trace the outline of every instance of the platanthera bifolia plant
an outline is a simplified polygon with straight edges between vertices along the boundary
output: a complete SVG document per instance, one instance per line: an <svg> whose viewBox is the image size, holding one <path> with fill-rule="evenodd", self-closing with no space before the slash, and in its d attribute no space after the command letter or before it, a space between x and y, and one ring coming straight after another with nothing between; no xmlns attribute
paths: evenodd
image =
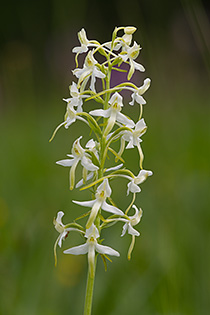
<svg viewBox="0 0 210 315"><path fill-rule="evenodd" d="M82 190L90 189L90 200L86 201L71 200L73 203L84 208L85 213L74 221L65 225L62 223L63 211L59 211L53 221L55 228L59 234L54 246L55 265L57 263L56 248L61 246L68 235L73 236L74 232L80 233L84 239L83 244L64 250L64 254L79 255L87 255L88 272L84 310L85 315L91 314L94 282L97 259L101 257L106 269L106 260L110 260L109 256L120 256L119 252L106 244L106 240L103 239L103 229L114 229L116 223L123 223L121 237L128 233L131 237L131 242L128 251L128 259L130 260L136 237L141 234L134 228L140 221L142 216L142 209L135 204L136 194L141 192L140 186L153 172L143 168L144 157L141 145L142 137L148 128L143 117L143 105L147 103L142 96L150 86L151 80L146 78L140 88L130 81L136 69L144 73L145 67L135 61L140 52L141 48L132 38L136 27L116 27L113 32L111 41L102 44L95 40L88 40L84 28L78 34L80 46L74 48L76 67L72 72L78 80L70 85L70 97L64 100L67 104L64 120L55 130L52 136L51 141L60 127L64 126L65 129L70 129L72 124L80 121L88 126L90 130L91 139L86 139L87 131L83 138L81 127L80 133L72 145L71 154L67 154L68 158L55 162L59 165L69 168L69 178L70 190L80 188L82 200ZM126 209L119 209L111 197L112 193L111 184L113 180L122 181L122 185L127 180L127 194L129 201ZM139 156L139 171L137 175L126 167L126 162L122 156L126 149L137 149ZM117 71L120 73L127 72L127 81L113 86L111 80L112 74ZM133 121L126 113L126 108L136 106L139 112L137 121ZM129 105L124 103L122 94L125 90L131 92ZM78 55L86 53L82 69L78 67ZM81 180L75 181L78 164L81 164L82 170ZM96 109L87 111L89 102L97 104ZM127 70L122 67L122 63L127 64ZM96 86L96 79L101 82ZM77 223L83 221L84 225ZM70 211L75 211L73 206ZM101 85L101 91L97 87ZM116 150L117 142L119 143Z"/></svg>

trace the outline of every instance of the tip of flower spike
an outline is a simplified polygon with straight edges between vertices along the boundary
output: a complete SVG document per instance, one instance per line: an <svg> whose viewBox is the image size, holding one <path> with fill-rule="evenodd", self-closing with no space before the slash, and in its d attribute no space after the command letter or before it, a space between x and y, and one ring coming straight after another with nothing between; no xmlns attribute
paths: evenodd
<svg viewBox="0 0 210 315"><path fill-rule="evenodd" d="M138 29L135 27L127 26L129 27L125 27L124 30L125 34L131 35Z"/></svg>

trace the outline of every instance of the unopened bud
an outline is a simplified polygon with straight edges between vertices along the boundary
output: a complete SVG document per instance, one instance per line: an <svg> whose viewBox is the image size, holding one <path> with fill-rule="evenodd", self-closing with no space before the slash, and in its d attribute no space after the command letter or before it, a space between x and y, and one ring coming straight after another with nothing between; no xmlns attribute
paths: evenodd
<svg viewBox="0 0 210 315"><path fill-rule="evenodd" d="M133 27L125 27L124 30L125 34L130 35L131 35L135 32L137 28Z"/></svg>

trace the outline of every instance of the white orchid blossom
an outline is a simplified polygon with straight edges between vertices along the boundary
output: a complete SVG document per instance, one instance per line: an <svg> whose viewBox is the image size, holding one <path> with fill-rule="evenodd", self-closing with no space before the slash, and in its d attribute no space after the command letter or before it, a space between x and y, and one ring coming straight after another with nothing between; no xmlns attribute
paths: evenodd
<svg viewBox="0 0 210 315"><path fill-rule="evenodd" d="M64 122L59 126L64 125L64 126L67 130L69 126L77 120L83 121L83 122L87 123L86 120L78 115L76 115L82 111L79 110L83 109L78 107L76 111L74 108L74 106L72 100L74 99L71 98L67 99L62 99L67 102L66 115L65 113L64 120L65 118Z"/></svg>
<svg viewBox="0 0 210 315"><path fill-rule="evenodd" d="M125 149L134 148L134 146L138 146L140 142L142 142L143 141L139 138L146 132L147 128L146 124L143 118L137 122L134 129L131 130L133 131L127 131L129 130L124 131L123 136L122 136L125 141L128 141L128 143Z"/></svg>
<svg viewBox="0 0 210 315"><path fill-rule="evenodd" d="M132 90L133 92L132 96L131 94L132 100L133 101L129 102L130 105L134 105L135 100L138 104L142 105L146 104L146 102L144 98L141 96L149 89L151 81L148 77L146 80L145 78L143 85L137 89L130 88L126 88Z"/></svg>
<svg viewBox="0 0 210 315"><path fill-rule="evenodd" d="M89 115L90 114L94 116L101 116L107 118L109 118L108 121L104 134L106 137L108 134L112 129L115 123L118 122L130 128L134 127L135 125L133 121L129 118L124 115L125 114L120 113L121 109L123 106L122 100L122 96L117 92L115 92L111 97L109 101L110 106L109 109L103 110L105 109L99 109L90 111Z"/></svg>
<svg viewBox="0 0 210 315"><path fill-rule="evenodd" d="M58 231L59 235L55 243L54 248L55 264L56 266L57 262L56 250L57 244L61 249L62 243L62 241L65 240L68 235L69 231L76 231L81 233L82 231L76 228L70 227L67 226L69 225L64 225L62 222L62 217L64 216L64 212L63 211L59 211L56 218L54 218L53 223L55 227L56 230Z"/></svg>
<svg viewBox="0 0 210 315"><path fill-rule="evenodd" d="M73 48L72 51L74 53L80 54L88 51L88 47L97 47L101 45L94 40L88 40L85 29L83 27L79 33L78 31L78 38L81 45Z"/></svg>
<svg viewBox="0 0 210 315"><path fill-rule="evenodd" d="M121 210L114 206L110 205L106 202L106 198L111 196L111 188L109 184L107 177L98 187L95 195L96 199L89 201L74 201L73 199L73 202L79 205L86 207L92 207L91 212L86 226L87 230L94 222L100 208L105 211L115 214L120 215L124 215L124 214Z"/></svg>
<svg viewBox="0 0 210 315"><path fill-rule="evenodd" d="M120 56L125 63L128 59L129 60L130 68L128 75L128 79L129 81L135 70L140 70L138 71L144 72L145 70L145 68L140 64L134 61L138 56L141 48L140 47L135 41L134 44L132 47L128 47L126 51L121 52Z"/></svg>
<svg viewBox="0 0 210 315"><path fill-rule="evenodd" d="M116 32L123 28L124 32L124 35L121 37L117 37L114 41L113 50L117 51L118 50L121 48L122 48L122 51L126 51L126 50L130 45L132 41L132 36L136 29L135 27L120 27L115 29ZM105 43L105 46L110 49L111 47L112 42L107 42L109 43Z"/></svg>
<svg viewBox="0 0 210 315"><path fill-rule="evenodd" d="M77 114L83 112L82 105L83 103L82 98L88 97L88 95L80 95L80 94L77 87L75 83L73 82L70 88L70 93L72 97L67 99L63 98L64 101L67 102L66 112L64 116L64 121L56 127L55 131L54 131L50 141L54 138L57 132L60 128L60 127L64 126L66 129L77 120L79 120L85 122L87 125L87 121L83 118ZM74 107L78 107L76 109L76 111Z"/></svg>
<svg viewBox="0 0 210 315"><path fill-rule="evenodd" d="M141 221L142 213L143 213L141 207L138 211L138 209L135 205L131 206L135 209L135 214L132 216L128 216L128 219L120 218L115 220L123 221L126 222L123 227L123 230L121 236L124 236L127 230L129 235L139 236L141 234L132 227L136 225Z"/></svg>
<svg viewBox="0 0 210 315"><path fill-rule="evenodd" d="M87 239L86 243L78 246L73 247L64 251L65 254L79 255L88 254L89 271L92 278L94 277L95 267L95 252L96 252L100 253L98 254L115 256L119 257L120 256L119 252L118 252L110 247L99 244L98 244L97 240L100 236L99 232L95 225L93 224L92 223L91 227L86 230L85 236Z"/></svg>
<svg viewBox="0 0 210 315"><path fill-rule="evenodd" d="M83 53L88 51L88 46L90 46L90 42L87 38L85 29L83 27L79 33L78 31L78 38L80 42L81 46L79 47L74 47L72 50L73 53Z"/></svg>
<svg viewBox="0 0 210 315"><path fill-rule="evenodd" d="M98 167L92 163L92 162L89 156L81 146L80 144L80 140L82 137L81 135L79 138L74 141L72 148L72 155L67 155L72 159L66 159L58 161L55 163L66 167L71 167L70 170L70 189L72 190L74 186L75 178L75 170L80 160L84 170L90 171L94 171L98 170Z"/></svg>
<svg viewBox="0 0 210 315"><path fill-rule="evenodd" d="M80 68L75 68L77 69L73 70L73 74L79 79L78 82L78 88L82 83L83 82L84 83L84 87L89 79L90 78L91 78L90 89L95 92L95 87L96 77L99 78L105 78L105 74L100 71L97 66L98 62L96 60L93 56L94 51L89 51L88 55L86 56L84 65L82 69Z"/></svg>
<svg viewBox="0 0 210 315"><path fill-rule="evenodd" d="M118 221L125 222L124 226L123 224L123 229L121 235L121 237L125 235L128 230L128 235L129 233L132 237L132 239L128 252L128 258L130 261L132 251L134 247L135 241L135 237L140 235L140 233L132 227L138 224L140 222L142 215L143 212L141 208L138 211L138 209L135 205L131 206L135 209L135 213L133 216L129 216L125 215L124 217L111 219L106 220L107 223L112 222L116 222Z"/></svg>
<svg viewBox="0 0 210 315"><path fill-rule="evenodd" d="M124 150L125 145L125 141L129 142L128 143L126 147L126 149L134 148L134 146L136 146L139 152L140 158L140 168L142 169L143 158L144 158L142 150L140 144L142 141L142 139L140 137L146 132L147 128L147 127L143 118L137 122L134 129L124 131L122 136L121 139L121 147L119 152L118 153L119 157L121 155Z"/></svg>
<svg viewBox="0 0 210 315"><path fill-rule="evenodd" d="M127 194L128 196L129 192L136 193L140 192L141 190L139 186L138 186L146 180L148 176L152 176L153 174L153 172L152 171L144 170L140 170L139 174L133 178L132 177L126 176L126 178L130 178L130 181L127 186Z"/></svg>
<svg viewBox="0 0 210 315"><path fill-rule="evenodd" d="M79 92L78 88L75 82L72 82L72 85L69 87L71 98L63 99L65 101L76 107L77 107L77 112L83 112L82 106L83 104L83 98L85 98L89 97L89 95L81 94L83 93Z"/></svg>
<svg viewBox="0 0 210 315"><path fill-rule="evenodd" d="M96 147L97 147L97 142L92 139L90 139L85 146L88 150L93 152L97 159L99 159L99 156L98 151ZM77 183L75 187L77 188L81 187L84 183L92 178L93 178L93 177L95 173L94 171L90 171L89 174L87 172L86 177L82 176L84 177Z"/></svg>

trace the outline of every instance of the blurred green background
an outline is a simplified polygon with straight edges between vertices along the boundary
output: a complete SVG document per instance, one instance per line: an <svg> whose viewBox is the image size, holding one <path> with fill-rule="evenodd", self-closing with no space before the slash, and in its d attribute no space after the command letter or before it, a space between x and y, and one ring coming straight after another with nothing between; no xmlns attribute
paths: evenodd
<svg viewBox="0 0 210 315"><path fill-rule="evenodd" d="M51 222L59 209L65 211L64 224L81 214L83 210L73 205L72 200L89 200L89 194L68 190L68 170L55 165L55 161L63 159L70 150L72 141L86 130L82 124L74 125L68 131L61 129L52 143L48 142L54 128L62 121L65 108L62 98L69 96L68 87L74 78L71 71L75 66L72 48L78 44L77 33L83 26L87 31L88 38L108 41L115 26L133 25L138 28L134 38L143 48L138 61L145 65L147 72L136 77L140 86L145 77L152 78L152 86L145 96L147 104L144 108L144 115L148 128L142 145L145 155L144 168L153 170L154 176L142 185L142 191L138 196L136 204L144 210L142 222L137 228L141 233L141 237L137 239L131 262L126 259L130 239L129 234L120 239L121 223L104 232L105 243L120 251L121 257L108 264L108 272L104 271L103 263L99 258L95 286L93 314L194 315L210 315L210 213L209 209L210 197L209 183L210 167L210 88L209 84L210 64L210 7L208 1L170 1L134 0L129 3L116 0L103 2L94 0L68 1L5 1L0 8L0 143L1 147L0 166L0 315L35 315L82 314L87 271L86 257L65 255L58 249L58 267L54 268L53 245L58 235ZM126 197L126 181L120 187L113 183L114 191L113 196L120 208L129 203L131 197ZM135 150L127 150L124 157L128 159L128 165L137 175L138 169L138 156ZM74 234L64 242L64 249L82 242L81 238ZM132 112L133 118L138 113Z"/></svg>

